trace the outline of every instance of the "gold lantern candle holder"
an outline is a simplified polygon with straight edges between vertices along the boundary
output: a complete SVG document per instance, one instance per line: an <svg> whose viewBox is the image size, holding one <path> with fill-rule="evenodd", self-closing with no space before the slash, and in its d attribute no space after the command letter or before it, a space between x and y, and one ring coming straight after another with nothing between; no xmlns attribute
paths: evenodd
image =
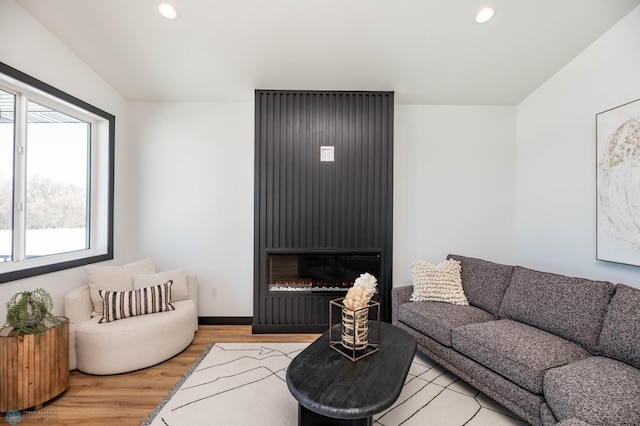
<svg viewBox="0 0 640 426"><path fill-rule="evenodd" d="M380 303L373 301L369 301L366 307L354 310L347 307L343 304L344 298L330 300L330 309L329 316L330 320L329 337L331 347L344 356L355 362L367 356L377 352L380 348ZM340 313L341 323L334 323L334 309ZM369 313L375 314L375 318L369 319ZM374 333L369 333L372 328Z"/></svg>

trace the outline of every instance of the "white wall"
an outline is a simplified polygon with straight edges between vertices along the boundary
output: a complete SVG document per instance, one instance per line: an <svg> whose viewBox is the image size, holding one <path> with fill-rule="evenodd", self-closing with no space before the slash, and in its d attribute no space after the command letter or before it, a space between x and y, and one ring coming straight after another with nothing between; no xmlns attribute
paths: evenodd
<svg viewBox="0 0 640 426"><path fill-rule="evenodd" d="M515 107L451 106L421 106L397 105L395 112L394 163L394 240L393 285L396 287L411 284L410 263L422 259L435 263L442 261L450 253L478 257L498 262L513 263L515 228Z"/></svg>
<svg viewBox="0 0 640 426"><path fill-rule="evenodd" d="M131 213L138 219L130 236L138 257L152 257L159 271L185 267L188 272L199 276L199 316L253 316L253 225L254 115L253 102L246 103L130 103L130 121L131 161L136 165L130 172L132 188ZM218 297L211 297L211 286L218 286Z"/></svg>
<svg viewBox="0 0 640 426"><path fill-rule="evenodd" d="M127 103L123 98L12 0L1 0L0 5L0 61L85 101L116 116L116 174L115 197L115 263L124 263L128 257L127 238L126 200L127 164L126 148L127 128ZM67 291L84 283L87 278L82 267L32 278L0 284L0 325L4 324L6 313L5 303L15 292L42 287L52 294L55 304L54 314L61 315L64 310L64 295Z"/></svg>
<svg viewBox="0 0 640 426"><path fill-rule="evenodd" d="M596 159L595 114L633 100L640 98L640 7L638 7L532 94L517 107L517 149L516 258L519 264L549 271L640 286L640 268L604 262L596 260Z"/></svg>
<svg viewBox="0 0 640 426"><path fill-rule="evenodd" d="M199 276L199 316L253 316L253 183L254 155L253 102L237 104L195 103L157 103L135 102L130 105L131 162L138 165L130 172L132 187L131 210L138 218L131 235L137 257L151 256L160 270L184 267ZM397 105L395 114L394 285L410 283L409 262L423 258L439 262L450 252L480 256L506 262L513 261L515 186L515 107L430 107ZM218 286L218 297L210 297L210 286Z"/></svg>

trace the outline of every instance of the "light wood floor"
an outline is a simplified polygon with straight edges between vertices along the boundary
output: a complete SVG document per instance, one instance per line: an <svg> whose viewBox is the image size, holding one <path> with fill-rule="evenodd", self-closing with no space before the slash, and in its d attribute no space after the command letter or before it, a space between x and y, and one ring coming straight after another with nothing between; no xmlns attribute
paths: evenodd
<svg viewBox="0 0 640 426"><path fill-rule="evenodd" d="M49 402L39 412L23 412L19 426L31 424L60 425L92 425L139 425L164 397L211 342L313 342L319 335L303 334L251 334L251 326L201 326L192 344L176 357L156 366L130 373L111 376L94 376L75 371L70 372L70 386L62 395ZM5 420L0 418L0 425Z"/></svg>

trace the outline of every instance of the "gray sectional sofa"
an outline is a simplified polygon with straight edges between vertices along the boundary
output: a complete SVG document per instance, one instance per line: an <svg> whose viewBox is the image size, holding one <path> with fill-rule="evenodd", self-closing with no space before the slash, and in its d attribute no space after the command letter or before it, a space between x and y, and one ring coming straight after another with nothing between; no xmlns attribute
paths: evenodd
<svg viewBox="0 0 640 426"><path fill-rule="evenodd" d="M640 290L621 284L570 277L455 255L447 257L461 262L462 285L470 305L465 306L436 302L411 302L412 286L399 287L392 289L392 323L416 337L419 350L464 380L511 410L532 425L640 425Z"/></svg>

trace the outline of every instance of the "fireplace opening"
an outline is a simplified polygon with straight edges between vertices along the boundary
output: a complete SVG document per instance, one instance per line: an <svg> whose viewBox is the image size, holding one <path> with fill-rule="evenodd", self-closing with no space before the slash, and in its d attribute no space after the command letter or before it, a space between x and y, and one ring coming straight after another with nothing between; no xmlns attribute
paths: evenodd
<svg viewBox="0 0 640 426"><path fill-rule="evenodd" d="M368 273L379 279L380 265L380 254L364 254L360 253L338 254L268 254L268 292L327 292L346 293L354 284L356 279L363 273Z"/></svg>

